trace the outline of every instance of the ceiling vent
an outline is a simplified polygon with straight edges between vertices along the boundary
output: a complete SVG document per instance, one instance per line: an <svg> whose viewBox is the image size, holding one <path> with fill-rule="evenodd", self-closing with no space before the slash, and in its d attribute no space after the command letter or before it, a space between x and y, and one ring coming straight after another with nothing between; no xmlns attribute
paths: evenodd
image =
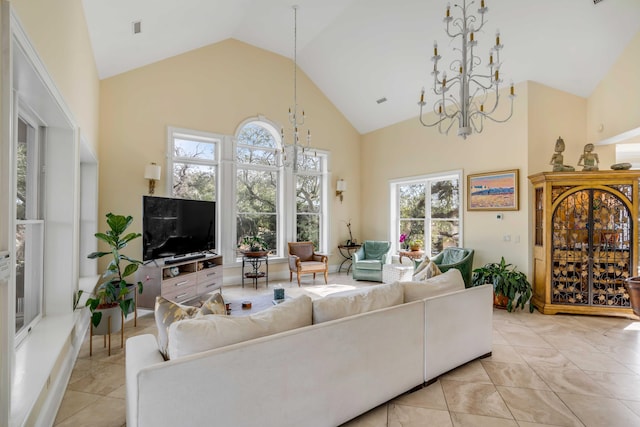
<svg viewBox="0 0 640 427"><path fill-rule="evenodd" d="M137 34L141 33L141 21L134 21L132 24L133 34Z"/></svg>
<svg viewBox="0 0 640 427"><path fill-rule="evenodd" d="M378 99L377 98L376 103L379 104L383 103L387 101L387 98L385 97L383 97Z"/></svg>

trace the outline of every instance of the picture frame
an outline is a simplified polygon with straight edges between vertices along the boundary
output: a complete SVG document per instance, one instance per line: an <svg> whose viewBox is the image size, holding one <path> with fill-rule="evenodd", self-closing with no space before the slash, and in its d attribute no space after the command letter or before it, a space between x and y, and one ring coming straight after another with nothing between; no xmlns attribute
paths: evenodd
<svg viewBox="0 0 640 427"><path fill-rule="evenodd" d="M519 210L519 191L518 187L519 179L519 169L507 170L483 173L471 174L467 174L467 211L496 211Z"/></svg>

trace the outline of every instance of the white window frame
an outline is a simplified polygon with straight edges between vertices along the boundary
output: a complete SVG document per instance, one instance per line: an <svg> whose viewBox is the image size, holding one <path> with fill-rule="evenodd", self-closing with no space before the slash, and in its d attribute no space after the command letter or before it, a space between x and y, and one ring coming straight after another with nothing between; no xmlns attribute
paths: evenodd
<svg viewBox="0 0 640 427"><path fill-rule="evenodd" d="M458 227L459 229L458 238L459 246L464 248L464 229L463 225L464 213L464 191L463 170L454 170L445 172L429 174L405 178L389 180L390 210L389 234L392 245L392 251L397 253L400 248L399 244L400 232L400 213L399 186L415 184L425 184L425 193L426 201L430 201L430 183L434 181L438 181L450 179L457 179L459 183L458 203L459 207ZM426 255L431 257L431 228L430 224L432 220L430 203L425 203L425 223L424 250Z"/></svg>
<svg viewBox="0 0 640 427"><path fill-rule="evenodd" d="M26 307L31 307L30 300L37 299L36 315L30 320L24 323L20 329L15 332L15 345L18 346L28 335L31 330L43 318L44 284L44 244L45 222L43 213L44 145L45 134L42 128L40 120L25 106L20 103L18 109L18 114L15 121L18 130L18 120L22 120L28 127L27 144L30 144L27 157L27 209L25 213L25 219L15 219L14 236L19 226L25 226L25 265L29 265L24 272L24 285L23 314L26 319L28 312ZM17 156L18 133L15 131L14 152ZM13 167L13 175L17 175L17 157L15 157ZM17 188L17 179L13 179L15 183L13 202L15 204ZM17 247L14 247L14 254L17 254ZM16 316L18 307L16 303ZM14 246L16 242L14 237Z"/></svg>
<svg viewBox="0 0 640 427"><path fill-rule="evenodd" d="M319 176L321 180L321 204L319 216L319 247L314 249L319 252L328 252L328 184L329 178L328 174L329 156L329 152L324 150L307 149L307 151L314 153L314 157L319 157L321 166L320 171L310 171L298 169L297 174L294 174L294 178L301 175L312 176ZM295 187L293 205L294 212L292 220L293 240L297 238L297 218L298 214L296 201L297 195L297 179L293 179L293 184Z"/></svg>
<svg viewBox="0 0 640 427"><path fill-rule="evenodd" d="M220 162L222 147L225 140L225 136L206 132L175 127L168 127L167 134L168 145L166 163L166 194L170 197L176 197L173 192L173 167L176 162L204 166L211 166L215 168L216 182L215 194L216 210L216 246L216 252L220 246L222 240L220 222L221 224L220 214L222 210L220 201L222 196L220 192L223 187L222 182L221 160ZM210 143L214 143L214 158L213 160L184 157L175 156L175 139L183 139Z"/></svg>
<svg viewBox="0 0 640 427"><path fill-rule="evenodd" d="M289 210L289 203L283 195L289 186L289 181L282 166L274 165L273 166L265 165L241 163L238 161L237 152L238 147L268 151L273 151L277 164L281 164L282 146L282 139L276 124L267 119L263 115L246 119L237 126L233 141L233 154L234 166L233 171L234 181L233 190L233 214L232 235L234 239L234 249L237 245L237 220L238 212L236 200L237 194L237 173L238 169L250 169L260 171L268 171L277 173L276 193L276 221L277 233L276 254L275 258L282 258L286 257L285 243L289 229L289 225L286 219L286 214ZM238 137L243 128L251 123L255 123L267 129L272 136L275 142L275 147L271 148L267 147L256 147L252 145L240 144ZM236 262L240 262L241 258L234 251L234 257Z"/></svg>

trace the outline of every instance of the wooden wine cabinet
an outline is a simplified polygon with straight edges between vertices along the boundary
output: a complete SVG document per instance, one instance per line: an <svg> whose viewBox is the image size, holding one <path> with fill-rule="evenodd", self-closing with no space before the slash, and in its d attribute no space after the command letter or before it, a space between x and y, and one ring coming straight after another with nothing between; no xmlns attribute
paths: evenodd
<svg viewBox="0 0 640 427"><path fill-rule="evenodd" d="M629 293L625 285L626 278L638 275L638 237L639 187L640 171L596 171L590 172L543 172L528 177L533 185L533 215L534 225L533 248L533 294L531 302L543 314L565 313L619 316L634 318L630 305Z"/></svg>

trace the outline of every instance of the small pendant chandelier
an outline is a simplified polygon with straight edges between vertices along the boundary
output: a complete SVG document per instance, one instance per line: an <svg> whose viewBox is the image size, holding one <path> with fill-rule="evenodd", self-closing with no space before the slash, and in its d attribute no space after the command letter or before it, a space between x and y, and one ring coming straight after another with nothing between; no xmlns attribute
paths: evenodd
<svg viewBox="0 0 640 427"><path fill-rule="evenodd" d="M458 135L464 139L473 132L479 133L483 130L485 118L500 123L506 122L513 115L514 86L511 82L509 97L511 105L509 115L503 119L497 119L492 116L500 102L500 86L503 81L500 76L500 52L503 47L500 40L500 32L496 32L495 45L490 49L487 65L488 71L483 72L476 69L482 61L474 52L477 42L475 35L482 30L485 24L484 16L488 10L484 0L480 0L479 19L469 11L476 1L462 0L462 5L456 3L454 7L460 9L461 17L454 19L451 15L451 5L447 4L444 21L446 25L446 34L453 40L459 37L461 58L452 61L449 67L455 74L449 79L445 71L440 78L438 63L441 57L438 53L438 44L434 41L434 53L431 59L434 64L432 73L433 79L433 93L439 97L434 103L433 112L438 116L434 123L425 123L423 116L423 108L426 104L425 99L425 88L422 89L419 102L420 110L420 121L423 126L432 127L437 125L440 133L447 134L457 119L458 125ZM456 86L458 90L458 99L451 93ZM495 94L493 100L488 100L491 93Z"/></svg>

